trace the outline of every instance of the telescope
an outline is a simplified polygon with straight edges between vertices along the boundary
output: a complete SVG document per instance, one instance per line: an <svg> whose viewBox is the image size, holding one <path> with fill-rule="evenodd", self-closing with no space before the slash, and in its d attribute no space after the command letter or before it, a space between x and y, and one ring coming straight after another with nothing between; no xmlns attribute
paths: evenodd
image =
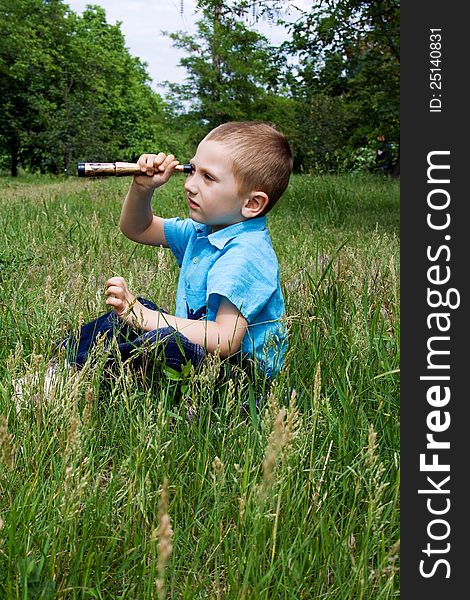
<svg viewBox="0 0 470 600"><path fill-rule="evenodd" d="M93 162L91 163L78 163L77 172L78 177L124 176L145 175L146 173L141 171L140 167L137 163L119 162ZM193 172L193 168L191 164L180 164L175 166L175 171L179 173L189 174Z"/></svg>

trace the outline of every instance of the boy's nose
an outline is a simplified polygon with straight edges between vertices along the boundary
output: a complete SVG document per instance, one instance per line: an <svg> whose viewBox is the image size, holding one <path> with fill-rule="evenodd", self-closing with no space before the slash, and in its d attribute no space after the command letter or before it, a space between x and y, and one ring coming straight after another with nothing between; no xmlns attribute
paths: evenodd
<svg viewBox="0 0 470 600"><path fill-rule="evenodd" d="M193 194L197 193L196 187L194 182L194 178L190 175L188 175L184 184L184 188L186 192Z"/></svg>

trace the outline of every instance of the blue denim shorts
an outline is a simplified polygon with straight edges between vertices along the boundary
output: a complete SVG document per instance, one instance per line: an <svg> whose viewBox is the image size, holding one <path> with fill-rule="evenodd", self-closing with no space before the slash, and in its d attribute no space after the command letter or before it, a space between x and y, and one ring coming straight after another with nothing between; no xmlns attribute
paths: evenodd
<svg viewBox="0 0 470 600"><path fill-rule="evenodd" d="M133 329L117 316L113 311L111 311L82 326L77 336L72 336L59 343L59 348L66 348L69 362L77 368L82 368L98 340L103 340L103 348L107 352L113 344L123 361L132 360L138 367L144 359L156 351L159 355L163 354L166 365L178 371L190 361L197 368L206 355L205 351L200 345L192 343L189 339L171 327L167 327L145 332ZM145 306L153 310L159 310L155 304L148 300L139 297L138 300ZM110 351L108 360L112 361L112 355Z"/></svg>

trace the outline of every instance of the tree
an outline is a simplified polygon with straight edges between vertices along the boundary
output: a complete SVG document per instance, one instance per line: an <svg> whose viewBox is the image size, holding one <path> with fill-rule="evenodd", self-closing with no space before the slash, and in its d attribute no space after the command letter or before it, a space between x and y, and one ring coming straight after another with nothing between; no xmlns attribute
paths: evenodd
<svg viewBox="0 0 470 600"><path fill-rule="evenodd" d="M72 157L87 160L126 160L134 158L155 144L164 129L164 106L162 98L154 93L148 84L149 78L145 68L139 59L131 56L125 45L125 39L120 29L120 24L113 25L107 24L105 11L100 6L88 6L81 17L76 20L76 33L70 41L67 64L68 69L61 106L62 121L63 125L60 133L65 164L70 164Z"/></svg>
<svg viewBox="0 0 470 600"><path fill-rule="evenodd" d="M179 103L180 113L185 115L185 123L191 127L193 141L197 141L209 130L221 123L232 120L254 119L274 121L286 112L278 109L281 104L284 108L288 101L282 83L282 74L284 70L284 58L270 45L265 37L245 26L239 17L248 9L258 3L241 2L229 4L220 0L205 0L197 3L203 15L197 23L197 35L193 37L181 32L168 34L176 47L184 50L188 54L179 63L187 69L187 79L185 84L167 84L172 96Z"/></svg>
<svg viewBox="0 0 470 600"><path fill-rule="evenodd" d="M68 35L67 30L68 23L65 19L65 6L58 0L43 1L39 0L0 0L0 86L2 91L0 103L0 142L2 149L9 157L12 175L16 175L25 144L36 139L37 134L48 125L48 116L55 106L53 98L59 75L56 59L63 40Z"/></svg>
<svg viewBox="0 0 470 600"><path fill-rule="evenodd" d="M292 40L285 46L286 50L299 56L299 66L294 88L294 95L305 108L305 113L309 114L313 106L318 104L318 96L338 99L331 106L343 105L344 119L340 125L336 151L346 153L369 143L382 133L390 141L399 143L399 2L395 0L327 0L321 3L314 3L311 10L291 27ZM303 149L305 155L312 154L307 142Z"/></svg>
<svg viewBox="0 0 470 600"><path fill-rule="evenodd" d="M136 157L146 149L159 146L159 140L165 137L166 118L163 99L151 90L144 64L129 54L119 25L107 24L105 11L100 6L88 6L81 17L72 12L61 0L0 0L0 83L2 91L0 102L0 154L9 158L12 176L17 174L19 165L43 172L74 172L76 160L128 160Z"/></svg>

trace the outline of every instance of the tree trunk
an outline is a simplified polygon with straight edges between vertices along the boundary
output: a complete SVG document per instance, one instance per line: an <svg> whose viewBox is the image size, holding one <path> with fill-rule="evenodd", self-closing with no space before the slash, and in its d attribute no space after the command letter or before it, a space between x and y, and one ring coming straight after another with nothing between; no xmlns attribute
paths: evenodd
<svg viewBox="0 0 470 600"><path fill-rule="evenodd" d="M216 0L214 8L213 34L212 47L212 61L215 77L215 84L213 92L213 96L216 102L220 101L221 66L220 47L220 29L222 18L222 0Z"/></svg>
<svg viewBox="0 0 470 600"><path fill-rule="evenodd" d="M18 139L15 135L10 141L9 147L10 153L11 177L18 177L18 162L19 164L18 156L19 146Z"/></svg>

